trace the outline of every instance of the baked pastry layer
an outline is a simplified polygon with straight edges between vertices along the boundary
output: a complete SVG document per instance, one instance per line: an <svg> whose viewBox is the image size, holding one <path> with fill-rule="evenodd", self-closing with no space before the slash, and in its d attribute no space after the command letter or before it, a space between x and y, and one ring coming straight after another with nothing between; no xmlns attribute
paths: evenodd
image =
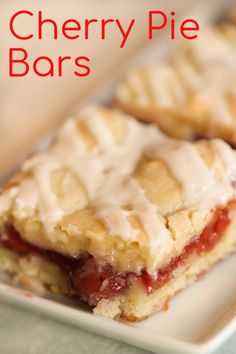
<svg viewBox="0 0 236 354"><path fill-rule="evenodd" d="M161 62L131 71L118 88L114 104L124 111L135 116L140 119L149 122L154 122L168 135L179 138L194 139L201 137L219 137L229 142L232 146L236 146L236 93L235 89L236 79L236 27L232 24L227 23L219 27L213 27L206 29L202 29L201 36L196 40L187 42L176 50L169 61Z"/></svg>
<svg viewBox="0 0 236 354"><path fill-rule="evenodd" d="M0 247L0 271L6 273L10 275L15 285L19 285L25 288L25 289L29 289L43 295L48 291L50 291L56 294L69 294L69 285L67 276L58 266L51 262L44 259L40 256L35 254L21 255L4 247Z"/></svg>
<svg viewBox="0 0 236 354"><path fill-rule="evenodd" d="M139 321L146 318L160 309L165 309L165 306L172 297L178 292L183 289L188 285L195 281L204 273L209 270L212 266L226 257L236 251L235 231L236 223L235 220L225 233L223 240L216 245L213 250L201 257L192 258L187 269L179 269L178 275L172 279L157 291L149 295L141 291L137 291L132 288L123 301L121 299L120 305L121 317L122 317L130 321ZM101 304L98 309L102 312L107 310L105 306L102 308ZM109 305L112 306L111 302Z"/></svg>
<svg viewBox="0 0 236 354"><path fill-rule="evenodd" d="M142 320L159 310L165 307L169 300L178 292L194 281L216 263L232 253L236 250L235 230L236 226L235 219L226 229L223 236L217 244L202 256L192 255L188 262L182 263L177 266L171 279L155 291L148 293L142 283L138 279L134 280L126 292L115 298L104 298L99 301L94 309L96 314L111 318L120 317L132 322ZM1 246L0 251L0 271L6 272L12 276L16 284L19 284L27 289L31 289L43 295L47 289L57 294L68 294L73 293L69 284L66 272L51 261L47 260L36 254L20 255Z"/></svg>
<svg viewBox="0 0 236 354"><path fill-rule="evenodd" d="M60 130L51 146L47 150L30 157L13 177L2 189L0 199L0 241L2 246L28 259L41 257L45 264L52 264L55 270L69 285L68 292L78 293L82 299L96 306L97 312L102 303L119 304L117 315L125 313L125 307L121 310L121 301L125 304L133 289L151 298L172 280L176 270L186 262L188 270L192 255L201 260L220 242L224 243L224 232L233 219L232 215L234 208L236 168L236 153L226 143L217 139L192 143L167 138L154 126L141 124L134 119L116 111L97 107L82 110L77 117L69 119Z"/></svg>

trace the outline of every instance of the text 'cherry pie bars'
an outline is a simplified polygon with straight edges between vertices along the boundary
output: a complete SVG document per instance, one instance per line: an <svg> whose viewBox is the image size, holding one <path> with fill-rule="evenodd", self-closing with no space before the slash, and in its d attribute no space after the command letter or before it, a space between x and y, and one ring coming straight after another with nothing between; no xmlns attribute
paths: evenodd
<svg viewBox="0 0 236 354"><path fill-rule="evenodd" d="M90 107L81 111L76 118L68 119L47 151L36 154L23 163L22 167L2 189L0 199L0 269L11 274L15 282L40 290L45 288L54 292L76 296L93 306L95 313L110 317L121 317L130 321L142 320L163 307L174 294L185 287L214 264L236 250L236 213L235 209L236 153L224 142L217 139L192 143L167 138L154 126L140 123L116 111L97 107Z"/></svg>

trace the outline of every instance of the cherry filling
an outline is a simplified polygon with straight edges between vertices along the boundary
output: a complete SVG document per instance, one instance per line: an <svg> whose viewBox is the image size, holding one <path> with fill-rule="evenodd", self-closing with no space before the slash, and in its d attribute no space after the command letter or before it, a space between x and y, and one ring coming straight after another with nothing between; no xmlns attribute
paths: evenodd
<svg viewBox="0 0 236 354"><path fill-rule="evenodd" d="M191 242L185 247L180 255L174 258L166 265L159 269L155 277L150 275L144 269L140 276L133 273L123 273L115 272L109 264L98 264L94 258L89 255L85 255L79 258L73 258L64 256L56 252L42 249L32 245L22 239L17 231L10 225L6 225L0 237L0 241L2 246L15 252L22 255L38 254L56 264L67 273L70 280L72 289L85 301L92 305L96 305L100 299L110 299L122 294L129 286L134 281L138 281L143 285L145 290L148 294L160 288L174 277L174 271L179 267L187 264L189 257L193 255L200 255L208 252L212 250L222 237L226 228L230 222L230 210L234 207L234 203L229 203L226 208L216 209L213 219L210 224L206 226L200 236L193 238Z"/></svg>
<svg viewBox="0 0 236 354"><path fill-rule="evenodd" d="M98 301L102 299L110 299L122 294L128 286L129 282L129 278L128 274L115 273L110 265L106 264L107 265L98 266L93 257L90 256L84 260L83 265L79 265L74 268L71 273L71 280L73 288L76 290L82 299L88 302L92 305L96 305Z"/></svg>
<svg viewBox="0 0 236 354"><path fill-rule="evenodd" d="M193 254L199 255L211 251L214 247L220 240L225 230L230 222L230 218L229 214L232 207L227 206L229 207L221 209L216 209L213 219L209 225L207 225L199 237L193 238L191 242L187 245L185 247L182 252L179 256L173 258L170 263L164 266L160 269L155 277L153 277L144 270L141 276L141 280L146 289L147 293L151 293L161 287L169 281L173 276L173 272L179 267L185 265L190 256L195 255Z"/></svg>
<svg viewBox="0 0 236 354"><path fill-rule="evenodd" d="M72 258L66 257L56 252L52 251L48 251L35 246L22 239L19 234L12 225L5 225L4 229L0 237L0 241L1 245L10 250L11 250L20 255L39 254L45 258L49 259L52 262L64 269L69 270L73 265L77 261Z"/></svg>
<svg viewBox="0 0 236 354"><path fill-rule="evenodd" d="M0 242L2 246L13 251L18 254L23 255L27 255L38 254L44 258L58 265L61 269L67 273L74 291L79 294L82 299L92 305L96 305L99 300L103 298L107 299L115 297L121 294L128 286L128 278L127 274L123 274L113 271L111 266L108 264L98 265L93 257L89 255L84 255L79 258L66 257L54 251L48 251L32 245L21 238L19 234L12 225L5 225L4 230L0 236Z"/></svg>

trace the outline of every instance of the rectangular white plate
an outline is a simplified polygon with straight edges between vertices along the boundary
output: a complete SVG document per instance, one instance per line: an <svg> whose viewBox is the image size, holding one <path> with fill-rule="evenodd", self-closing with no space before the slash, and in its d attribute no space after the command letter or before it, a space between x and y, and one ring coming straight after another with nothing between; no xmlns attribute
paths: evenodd
<svg viewBox="0 0 236 354"><path fill-rule="evenodd" d="M167 312L161 312L138 324L130 324L109 320L95 316L87 307L80 303L76 303L69 299L56 297L44 298L12 286L7 278L2 278L0 284L0 298L9 303L36 311L83 328L157 353L206 354L214 351L236 331L236 284L235 280L236 254L219 264L199 281L177 295L171 302ZM198 7L192 10L186 17L202 18L206 22L212 21L224 12L228 5L232 4L236 0L217 0L217 3L212 0L204 0L198 3ZM155 60L168 50L165 42L158 39L158 46L153 46L146 50L134 59L127 67L133 66L143 62ZM114 84L119 76L119 74L88 98L85 102L103 102L109 99ZM45 145L46 141L41 144Z"/></svg>
<svg viewBox="0 0 236 354"><path fill-rule="evenodd" d="M159 353L204 354L210 353L215 350L236 331L236 285L234 271L236 268L236 254L219 264L212 270L195 283L177 295L169 304L169 309L165 312L159 312L148 319L139 323L131 324L105 319L94 315L90 310L81 304L64 298L43 298L35 295L30 292L19 289L5 283L0 283L0 298L12 304L22 306L83 328L127 343L136 346Z"/></svg>

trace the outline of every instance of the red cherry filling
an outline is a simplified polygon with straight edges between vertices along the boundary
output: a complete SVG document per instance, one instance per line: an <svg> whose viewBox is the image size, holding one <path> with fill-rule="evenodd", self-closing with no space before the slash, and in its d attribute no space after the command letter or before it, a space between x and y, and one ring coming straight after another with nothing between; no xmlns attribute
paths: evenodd
<svg viewBox="0 0 236 354"><path fill-rule="evenodd" d="M194 254L200 254L211 251L214 247L220 240L225 230L230 223L230 219L229 212L232 208L233 204L225 208L216 210L213 219L209 225L207 225L199 237L193 238L191 242L185 247L180 255L172 259L170 263L160 269L155 277L153 277L145 271L143 273L141 276L141 280L146 289L147 292L150 293L154 291L161 287L170 280L173 276L173 271L180 266L185 264L189 257Z"/></svg>
<svg viewBox="0 0 236 354"><path fill-rule="evenodd" d="M110 265L98 266L92 256L86 260L82 266L78 265L72 270L71 277L73 287L80 295L83 300L87 301L91 304L96 305L99 300L103 298L107 299L116 297L121 294L128 285L127 281L127 275L122 275L118 273L114 273Z"/></svg>
<svg viewBox="0 0 236 354"><path fill-rule="evenodd" d="M151 293L161 287L174 277L174 271L179 267L186 264L190 256L195 254L200 255L203 253L211 251L220 240L230 222L230 218L229 214L231 209L234 208L235 203L231 201L226 208L220 209L216 209L213 219L209 225L207 225L199 237L195 237L183 250L180 256L175 257L166 265L159 269L155 277L151 276L144 269L141 275L137 275L133 273L123 273L115 272L110 265L97 263L93 256L85 255L80 258L73 258L64 256L56 252L44 250L33 245L23 240L13 226L6 225L0 236L0 241L3 246L21 255L34 254L39 254L45 258L56 264L67 273L71 281L71 285L74 291L79 294L82 299L92 305L96 305L100 299L112 299L122 294L134 280L139 281L144 287L147 293Z"/></svg>
<svg viewBox="0 0 236 354"><path fill-rule="evenodd" d="M19 234L14 228L12 225L5 225L5 226L1 234L1 244L6 248L12 250L16 253L22 255L26 255L30 253L38 252L37 248L22 239Z"/></svg>
<svg viewBox="0 0 236 354"><path fill-rule="evenodd" d="M15 252L18 254L23 255L39 254L43 257L58 265L62 269L68 273L74 291L78 293L82 299L92 305L94 305L102 298L107 299L119 296L128 285L128 278L126 274L115 273L110 265L106 264L99 267L92 256L86 255L80 258L76 258L66 257L56 252L42 249L32 245L21 238L19 233L14 228L12 225L6 225L0 236L0 241L2 246Z"/></svg>

